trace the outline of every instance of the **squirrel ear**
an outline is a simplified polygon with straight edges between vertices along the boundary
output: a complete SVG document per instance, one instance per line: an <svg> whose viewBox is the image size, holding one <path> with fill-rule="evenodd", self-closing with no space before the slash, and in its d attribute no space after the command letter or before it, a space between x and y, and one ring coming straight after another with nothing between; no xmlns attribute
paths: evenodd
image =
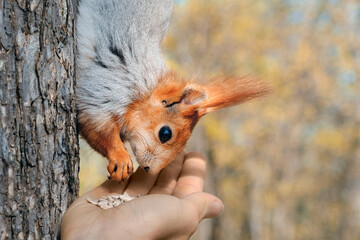
<svg viewBox="0 0 360 240"><path fill-rule="evenodd" d="M271 92L271 89L264 83L258 80L247 77L227 77L221 78L214 79L203 85L198 85L191 83L186 85L182 93L181 101L182 105L180 110L184 116L194 116L195 113L198 119L199 118L210 112L223 108L228 107L256 98L261 97Z"/></svg>
<svg viewBox="0 0 360 240"><path fill-rule="evenodd" d="M198 110L200 105L206 100L207 96L206 90L203 86L195 84L196 83L188 83L182 91L181 106L180 110L184 116L192 116L197 113L197 109Z"/></svg>
<svg viewBox="0 0 360 240"><path fill-rule="evenodd" d="M183 91L182 103L186 105L198 105L206 99L206 95L205 91L202 86L188 85Z"/></svg>

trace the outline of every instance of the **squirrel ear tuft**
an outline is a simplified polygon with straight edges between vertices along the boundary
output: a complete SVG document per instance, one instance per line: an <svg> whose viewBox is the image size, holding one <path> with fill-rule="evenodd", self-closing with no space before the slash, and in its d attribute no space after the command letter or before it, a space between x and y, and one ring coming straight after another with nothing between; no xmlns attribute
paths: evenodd
<svg viewBox="0 0 360 240"><path fill-rule="evenodd" d="M206 90L208 95L206 100L201 103L198 110L198 116L200 117L210 112L223 108L232 106L252 99L261 97L266 95L272 91L269 86L259 80L248 77L225 77L221 78L214 79L208 82L204 87Z"/></svg>

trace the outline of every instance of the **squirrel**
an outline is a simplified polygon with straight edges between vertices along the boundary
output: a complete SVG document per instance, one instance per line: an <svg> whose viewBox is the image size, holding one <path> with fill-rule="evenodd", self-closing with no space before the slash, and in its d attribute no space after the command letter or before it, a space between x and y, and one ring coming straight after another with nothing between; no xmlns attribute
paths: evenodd
<svg viewBox="0 0 360 240"><path fill-rule="evenodd" d="M76 71L77 79L76 92L80 133L90 146L109 160L107 168L111 179L120 181L129 178L133 171L133 164L130 156L124 146L124 142L128 141L139 164L148 173L155 174L169 164L184 147L194 127L200 118L210 112L237 104L266 94L269 90L263 82L247 77L224 77L211 80L201 84L192 79L185 79L168 69L161 51L161 43L168 28L172 11L174 0L82 0L80 4L77 22L77 64Z"/></svg>

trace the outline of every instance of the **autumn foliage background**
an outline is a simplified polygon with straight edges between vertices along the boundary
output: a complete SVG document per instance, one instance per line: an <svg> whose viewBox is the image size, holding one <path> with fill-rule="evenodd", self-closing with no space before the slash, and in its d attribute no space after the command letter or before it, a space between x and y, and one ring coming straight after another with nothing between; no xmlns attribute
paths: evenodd
<svg viewBox="0 0 360 240"><path fill-rule="evenodd" d="M266 98L209 114L201 119L186 149L201 151L208 159L208 174L206 190L219 196L225 204L225 211L222 217L202 223L193 239L272 239L276 240L303 239L360 239L360 14L360 2L353 0L268 0L190 0L177 2L169 32L164 43L164 49L169 65L180 74L205 79L220 75L252 75L273 86L274 93ZM106 179L106 160L100 158L81 141L81 192L86 191Z"/></svg>

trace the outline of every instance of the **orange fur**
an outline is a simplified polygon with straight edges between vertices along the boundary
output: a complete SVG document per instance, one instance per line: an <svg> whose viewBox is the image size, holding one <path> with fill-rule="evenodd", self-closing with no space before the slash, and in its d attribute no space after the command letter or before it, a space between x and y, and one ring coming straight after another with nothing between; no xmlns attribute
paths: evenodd
<svg viewBox="0 0 360 240"><path fill-rule="evenodd" d="M107 169L110 174L110 179L122 180L126 179L132 174L133 170L133 164L129 155L125 148L123 143L119 136L120 128L118 119L114 116L109 122L105 122L100 129L95 126L89 118L90 117L83 114L79 114L80 131L82 135L93 148L104 156L108 158L109 162Z"/></svg>
<svg viewBox="0 0 360 240"><path fill-rule="evenodd" d="M144 127L146 131L150 132L152 135L152 139L157 143L149 145L162 145L172 150L167 159L165 159L160 165L159 169L165 167L183 148L187 140L190 136L194 119L190 118L184 118L179 111L179 102L182 98L182 92L187 83L173 73L169 73L161 79L160 78L159 84L153 91L153 92L143 96L131 104L128 108L124 117L125 132L134 132L140 126ZM166 143L162 144L158 138L157 133L153 132L157 126L165 122L173 127L176 134L172 140ZM155 149L150 147L147 150L152 153ZM164 105L170 105L175 104L169 109ZM130 135L126 133L123 135Z"/></svg>
<svg viewBox="0 0 360 240"><path fill-rule="evenodd" d="M128 177L132 171L132 163L129 156L124 147L120 134L131 143L139 163L143 167L151 166L151 172L156 173L169 164L184 147L193 129L200 117L212 111L237 104L254 98L263 96L269 92L269 88L259 81L245 77L241 78L237 77L220 78L210 81L206 84L201 85L192 81L186 81L170 71L159 80L158 84L151 92L144 94L127 107L126 112L121 121L115 116L110 122L105 124L100 130L96 130L86 115L80 117L81 132L91 146L109 159L108 170L112 179L122 180ZM173 132L172 139L162 144L158 135L159 129L163 126L170 126Z"/></svg>
<svg viewBox="0 0 360 240"><path fill-rule="evenodd" d="M232 76L234 77L219 78L212 80L207 84L206 83L205 88L208 93L208 99L201 104L199 110L199 116L202 116L207 113L223 108L231 106L250 100L254 98L262 97L270 92L270 88L263 83L257 80L253 79L249 77L236 77Z"/></svg>

